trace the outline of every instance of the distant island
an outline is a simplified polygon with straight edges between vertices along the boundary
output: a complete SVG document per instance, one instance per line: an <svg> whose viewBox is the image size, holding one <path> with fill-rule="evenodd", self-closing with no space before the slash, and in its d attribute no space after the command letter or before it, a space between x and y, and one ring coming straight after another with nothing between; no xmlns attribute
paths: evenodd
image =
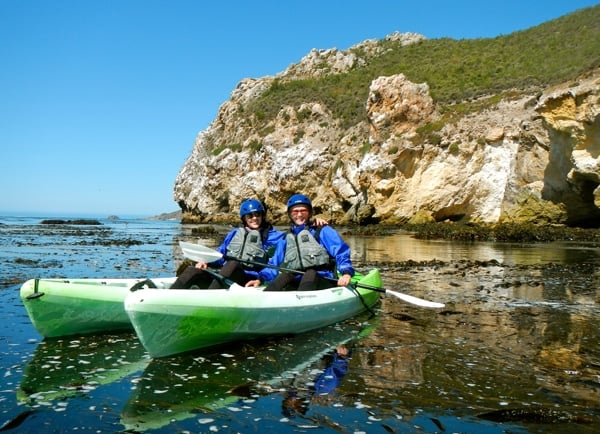
<svg viewBox="0 0 600 434"><path fill-rule="evenodd" d="M148 220L159 220L163 221L174 220L179 220L179 222L182 218L182 210L166 213L159 214L161 215L145 218Z"/></svg>

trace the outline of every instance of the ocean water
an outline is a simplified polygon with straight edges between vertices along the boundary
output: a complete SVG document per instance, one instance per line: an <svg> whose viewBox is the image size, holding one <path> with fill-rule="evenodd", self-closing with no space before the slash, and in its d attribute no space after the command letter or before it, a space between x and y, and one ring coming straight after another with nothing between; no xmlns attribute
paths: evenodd
<svg viewBox="0 0 600 434"><path fill-rule="evenodd" d="M21 283L32 278L70 278L149 277L173 275L182 259L178 246L179 239L215 247L230 228L216 225L201 236L191 232L196 227L172 222L135 219L100 220L101 225L41 225L42 217L0 216L0 308L0 424L6 432L24 433L53 432L102 433L127 432L177 433L188 432L344 432L357 433L424 432L520 433L539 432L596 432L600 415L600 293L600 248L590 244L551 243L542 245L469 244L419 241L402 232L369 238L344 230L357 269L380 268L386 288L447 304L444 309L422 309L385 294L378 309L342 323L300 335L240 343L162 359L151 359L132 332L42 339L32 325L18 294ZM340 344L351 350L344 375L329 375L331 388L317 392L315 382L333 363L333 353Z"/></svg>

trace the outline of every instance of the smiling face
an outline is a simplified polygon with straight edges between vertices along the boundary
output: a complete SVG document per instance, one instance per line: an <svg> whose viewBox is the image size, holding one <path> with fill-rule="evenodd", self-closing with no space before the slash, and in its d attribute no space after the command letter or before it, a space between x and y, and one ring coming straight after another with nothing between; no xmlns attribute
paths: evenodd
<svg viewBox="0 0 600 434"><path fill-rule="evenodd" d="M303 224L307 223L310 218L310 209L305 205L301 204L292 207L289 212L289 216L293 223L297 226L303 225Z"/></svg>
<svg viewBox="0 0 600 434"><path fill-rule="evenodd" d="M263 214L260 212L252 212L247 214L243 217L245 225L250 229L255 230L260 228L263 220Z"/></svg>

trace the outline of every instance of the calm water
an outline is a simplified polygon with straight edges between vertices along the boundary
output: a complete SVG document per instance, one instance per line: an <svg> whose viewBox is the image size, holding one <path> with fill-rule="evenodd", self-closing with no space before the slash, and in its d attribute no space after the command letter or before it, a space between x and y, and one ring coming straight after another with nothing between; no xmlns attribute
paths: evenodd
<svg viewBox="0 0 600 434"><path fill-rule="evenodd" d="M304 432L314 430L335 433L445 432L496 433L565 432L596 433L600 419L600 291L600 246L562 243L536 245L418 241L403 233L374 237L346 235L358 270L380 267L387 288L447 304L445 309L429 310L408 305L387 294L377 311L325 329L293 337L244 343L170 358L151 360L132 333L44 340L35 331L17 294L21 282L34 277L149 277L173 274L182 259L176 243L182 239L216 247L229 228L221 227L216 235L202 238L191 235L191 227L172 222L133 220L102 221L103 226L39 226L40 218L0 217L0 302L3 317L0 326L0 421L8 433L77 432L89 433L142 432L162 433L181 432ZM352 350L347 373L330 394L314 394L314 379L330 365L334 348L342 343Z"/></svg>

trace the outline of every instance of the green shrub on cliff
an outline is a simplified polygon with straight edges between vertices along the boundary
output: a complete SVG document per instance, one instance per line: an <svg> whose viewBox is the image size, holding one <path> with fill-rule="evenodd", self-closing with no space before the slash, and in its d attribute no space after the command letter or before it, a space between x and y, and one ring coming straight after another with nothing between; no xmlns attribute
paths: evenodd
<svg viewBox="0 0 600 434"><path fill-rule="evenodd" d="M343 127L347 128L365 119L365 103L371 81L377 77L403 73L411 81L416 83L427 82L435 102L441 105L449 105L471 100L480 96L518 90L525 91L566 81L600 65L600 5L581 10L530 29L492 38L456 40L448 38L426 40L404 47L393 41L378 41L385 50L385 55L370 60L366 66L356 68L346 73L312 79L298 80L290 82L275 81L270 89L249 105L248 110L266 121L273 119L283 105L298 106L305 101L318 101L328 107L340 121Z"/></svg>

